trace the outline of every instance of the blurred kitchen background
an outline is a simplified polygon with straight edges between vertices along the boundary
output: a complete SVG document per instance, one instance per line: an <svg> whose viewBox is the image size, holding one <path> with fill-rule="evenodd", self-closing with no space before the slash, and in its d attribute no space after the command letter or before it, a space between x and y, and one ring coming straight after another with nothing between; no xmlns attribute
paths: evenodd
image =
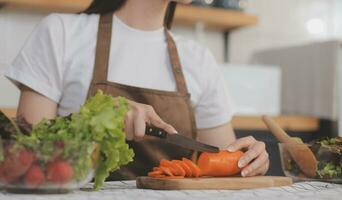
<svg viewBox="0 0 342 200"><path fill-rule="evenodd" d="M266 142L272 159L270 174L277 175L281 174L277 143L260 120L260 116L265 114L273 116L279 124L294 136L301 137L305 142L320 137L342 135L342 117L342 109L338 107L342 102L342 53L341 49L342 31L342 0L336 0L199 0L188 6L178 6L173 31L178 34L198 41L210 48L217 60L225 77L227 86L238 108L238 113L232 121L238 137L252 135ZM0 72L10 65L36 24L51 11L68 12L78 12L87 7L92 0L0 0L1 7L0 12ZM17 105L19 92L7 79L0 75L0 108L4 109L9 113L13 113Z"/></svg>

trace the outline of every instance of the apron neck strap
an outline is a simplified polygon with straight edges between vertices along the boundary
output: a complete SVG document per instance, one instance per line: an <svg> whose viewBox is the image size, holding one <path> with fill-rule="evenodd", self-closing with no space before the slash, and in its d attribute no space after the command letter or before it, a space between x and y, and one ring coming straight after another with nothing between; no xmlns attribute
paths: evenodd
<svg viewBox="0 0 342 200"><path fill-rule="evenodd" d="M110 55L110 51L113 19L113 13L106 13L108 14L104 14L100 15L99 25L98 29L97 40L96 51L95 64L93 72L93 78L92 82L94 83L98 83L99 82L103 83L107 81L108 73L108 68Z"/></svg>
<svg viewBox="0 0 342 200"><path fill-rule="evenodd" d="M165 26L165 31L168 48L169 55L173 72L175 79L177 87L177 91L183 94L187 94L189 92L188 91L185 80L181 65L178 52L177 47L174 40L171 35L171 34L167 28Z"/></svg>
<svg viewBox="0 0 342 200"><path fill-rule="evenodd" d="M107 82L108 74L108 69L110 54L111 39L112 35L113 17L113 13L107 13L100 16L98 32L97 37L97 42L96 51L95 64L93 74L92 84L99 83L99 82L103 83ZM175 42L167 28L165 28L165 32L168 49L170 59L172 68L176 83L177 91L183 94L188 94L188 92L181 65L177 49Z"/></svg>

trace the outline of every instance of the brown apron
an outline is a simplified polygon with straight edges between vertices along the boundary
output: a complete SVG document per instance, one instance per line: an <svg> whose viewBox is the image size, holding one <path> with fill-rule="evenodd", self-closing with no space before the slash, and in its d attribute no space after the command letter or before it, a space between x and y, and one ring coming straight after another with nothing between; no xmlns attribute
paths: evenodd
<svg viewBox="0 0 342 200"><path fill-rule="evenodd" d="M113 13L100 15L99 27L97 41L95 64L92 81L89 89L88 96L93 96L98 90L102 90L104 93L112 95L113 97L122 96L133 101L153 106L157 114L168 123L175 127L178 132L190 138L196 138L196 129L193 111L190 102L190 96L187 89L180 62L176 46L174 41L167 29L165 31L171 64L177 87L177 91L175 92L157 90L134 87L111 82L107 81L108 66L110 53L110 48L112 33L112 29ZM110 176L109 180L116 180L133 179L137 176L146 175L153 167L158 165L161 159L179 159L183 157L191 158L193 152L189 150L174 145L168 144L157 138L145 136L143 140L139 141L127 141L130 147L134 149L135 154L134 161L115 172Z"/></svg>

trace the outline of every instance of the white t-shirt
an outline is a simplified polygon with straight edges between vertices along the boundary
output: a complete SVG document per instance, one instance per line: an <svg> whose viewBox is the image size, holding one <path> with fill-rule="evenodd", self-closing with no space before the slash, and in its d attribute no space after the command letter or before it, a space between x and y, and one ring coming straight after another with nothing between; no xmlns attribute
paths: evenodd
<svg viewBox="0 0 342 200"><path fill-rule="evenodd" d="M58 114L64 116L77 111L84 102L90 85L95 59L95 53L97 38L99 15L73 14L50 14L36 28L11 66L4 74L17 84L22 83L59 104ZM163 29L152 31L144 31L135 29L122 22L118 17L114 16L113 25L113 32L110 55L108 81L139 87L170 91L176 91L176 86L169 59L165 37ZM233 107L225 87L224 82L214 58L211 53L194 42L174 36L176 42L187 86L191 96L191 101L195 114L197 128L208 128L218 126L230 121L233 114Z"/></svg>

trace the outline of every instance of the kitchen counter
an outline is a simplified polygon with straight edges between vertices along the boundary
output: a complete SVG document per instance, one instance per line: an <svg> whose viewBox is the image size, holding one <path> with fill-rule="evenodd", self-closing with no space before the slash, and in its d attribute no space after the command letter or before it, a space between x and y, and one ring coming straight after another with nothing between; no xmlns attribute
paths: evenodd
<svg viewBox="0 0 342 200"><path fill-rule="evenodd" d="M168 191L147 190L137 189L135 185L135 181L127 181L123 182L107 182L104 186L102 190L94 192L95 191L90 191L92 186L89 184L82 190L67 194L51 195L14 194L3 192L0 193L0 200L44 200L48 199L55 200L96 200L94 199L109 200L118 199L122 200L129 199L149 200L172 199L183 200L213 199L218 200L222 199L237 200L262 200L266 199L289 200L287 199L296 200L313 200L317 199L328 200L338 200L342 195L342 185L332 184L320 182L307 182L297 183L289 187L283 187L262 189L244 190L235 191L231 190L190 190Z"/></svg>

